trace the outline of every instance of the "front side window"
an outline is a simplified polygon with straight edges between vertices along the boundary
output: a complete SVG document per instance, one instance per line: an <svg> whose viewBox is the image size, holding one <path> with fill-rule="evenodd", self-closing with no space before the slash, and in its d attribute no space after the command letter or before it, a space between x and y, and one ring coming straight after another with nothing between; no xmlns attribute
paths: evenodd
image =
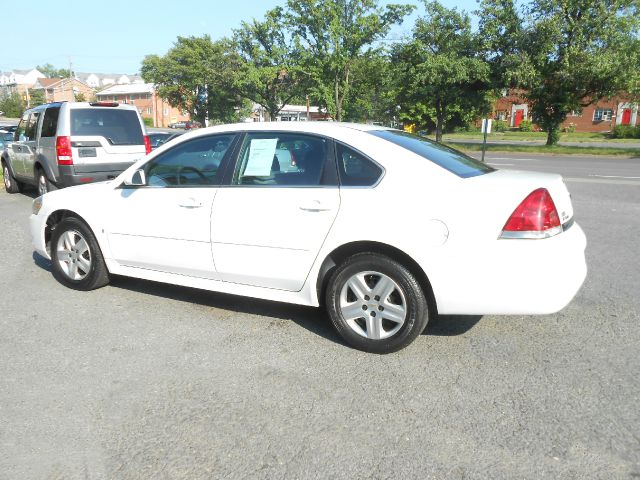
<svg viewBox="0 0 640 480"><path fill-rule="evenodd" d="M22 117L18 125L14 134L14 141L25 141L26 139L25 133L27 124L29 119L29 114L25 113Z"/></svg>
<svg viewBox="0 0 640 480"><path fill-rule="evenodd" d="M492 167L458 151L438 143L434 142L422 137L398 130L374 130L369 133L377 137L384 139L416 154L428 160L454 174L462 178L472 177L495 171Z"/></svg>
<svg viewBox="0 0 640 480"><path fill-rule="evenodd" d="M234 135L215 135L196 138L180 144L159 156L145 166L145 172L148 185L158 187L198 187L219 185L222 174L221 167L224 159L234 139Z"/></svg>
<svg viewBox="0 0 640 480"><path fill-rule="evenodd" d="M275 133L251 133L247 135L239 155L237 168L233 180L233 185L264 186L290 186L313 187L322 185L327 162L328 146L328 141L324 138L292 133L279 132Z"/></svg>
<svg viewBox="0 0 640 480"><path fill-rule="evenodd" d="M25 129L25 133L26 141L34 141L36 138L36 134L38 119L40 115L40 112L32 112L26 125Z"/></svg>

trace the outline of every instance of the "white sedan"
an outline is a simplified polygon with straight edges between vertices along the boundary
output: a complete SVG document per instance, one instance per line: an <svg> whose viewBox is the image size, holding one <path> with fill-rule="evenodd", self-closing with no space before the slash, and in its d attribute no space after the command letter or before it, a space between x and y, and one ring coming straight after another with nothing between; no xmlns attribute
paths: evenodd
<svg viewBox="0 0 640 480"><path fill-rule="evenodd" d="M585 235L574 219L569 193L560 175L498 170L456 151L402 131L364 125L302 122L225 125L198 130L184 135L135 163L115 180L54 191L34 200L30 223L35 250L52 261L53 275L66 286L84 291L106 285L113 274L290 303L326 307L332 323L346 342L358 349L380 353L394 352L413 342L435 314L545 314L559 311L570 302L586 278Z"/></svg>

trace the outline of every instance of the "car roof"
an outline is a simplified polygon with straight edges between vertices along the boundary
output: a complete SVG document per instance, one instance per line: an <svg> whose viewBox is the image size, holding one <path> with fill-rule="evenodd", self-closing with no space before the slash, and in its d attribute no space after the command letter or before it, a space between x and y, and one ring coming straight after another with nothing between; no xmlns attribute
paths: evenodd
<svg viewBox="0 0 640 480"><path fill-rule="evenodd" d="M305 121L298 122L253 122L219 125L197 130L199 134L205 134L208 132L213 132L252 131L291 131L307 133L313 133L330 135L335 133L353 130L365 132L379 130L389 130L389 128L375 125L373 125L343 122Z"/></svg>

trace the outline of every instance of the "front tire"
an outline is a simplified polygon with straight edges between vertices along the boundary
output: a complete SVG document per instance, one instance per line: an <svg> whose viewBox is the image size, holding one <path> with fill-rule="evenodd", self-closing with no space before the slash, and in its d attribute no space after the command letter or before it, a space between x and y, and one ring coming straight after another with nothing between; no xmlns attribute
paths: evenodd
<svg viewBox="0 0 640 480"><path fill-rule="evenodd" d="M349 257L334 270L328 282L325 299L330 319L338 332L348 344L360 350L381 354L395 352L409 345L425 328L429 319L429 310L425 295L414 275L403 265L388 257L373 253L363 253Z"/></svg>
<svg viewBox="0 0 640 480"><path fill-rule="evenodd" d="M11 194L18 193L22 190L22 184L15 179L12 175L5 161L3 159L2 163L2 167L4 183L5 188L6 192Z"/></svg>
<svg viewBox="0 0 640 480"><path fill-rule="evenodd" d="M73 217L68 217L60 222L52 232L51 241L52 273L59 282L72 289L87 291L102 287L109 283L109 274L100 249L96 239L89 227L80 219Z"/></svg>

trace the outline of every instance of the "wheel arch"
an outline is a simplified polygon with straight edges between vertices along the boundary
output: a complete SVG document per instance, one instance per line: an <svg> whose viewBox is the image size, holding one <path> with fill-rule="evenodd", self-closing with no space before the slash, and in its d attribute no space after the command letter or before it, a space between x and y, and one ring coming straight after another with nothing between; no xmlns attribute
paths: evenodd
<svg viewBox="0 0 640 480"><path fill-rule="evenodd" d="M33 170L33 174L34 178L35 178L39 169L43 170L45 174L48 178L50 182L55 182L56 178L53 170L50 164L45 159L38 157L34 163Z"/></svg>
<svg viewBox="0 0 640 480"><path fill-rule="evenodd" d="M382 254L400 263L412 273L418 281L428 301L429 310L433 315L437 315L437 305L431 283L426 273L418 263L410 256L401 250L385 243L370 241L355 241L340 246L327 255L320 267L316 285L316 289L319 303L323 304L328 281L334 269L347 258L355 254L368 252Z"/></svg>
<svg viewBox="0 0 640 480"><path fill-rule="evenodd" d="M45 239L45 245L49 246L52 234L58 224L64 220L64 219L72 217L77 219L84 223L96 239L98 238L89 223L79 214L71 210L63 209L52 211L47 218L44 235Z"/></svg>

